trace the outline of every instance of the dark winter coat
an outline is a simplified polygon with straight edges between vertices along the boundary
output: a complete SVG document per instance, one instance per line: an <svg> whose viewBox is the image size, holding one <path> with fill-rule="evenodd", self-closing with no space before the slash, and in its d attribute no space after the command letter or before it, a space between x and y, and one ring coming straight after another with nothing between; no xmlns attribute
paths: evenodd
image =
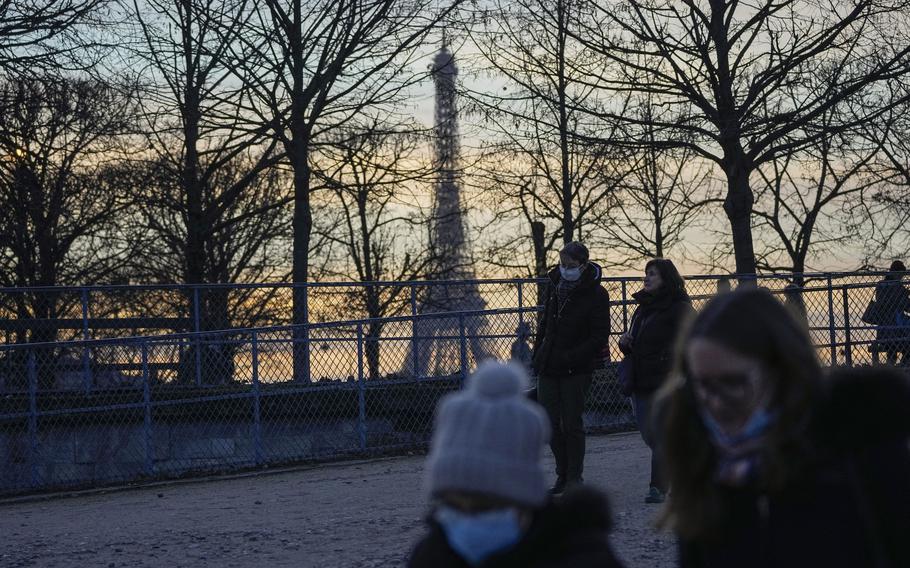
<svg viewBox="0 0 910 568"><path fill-rule="evenodd" d="M532 366L535 373L556 377L560 376L590 374L595 367L602 349L608 342L610 330L609 299L608 292L600 285L601 269L596 263L588 263L581 276L577 285L569 294L564 304L559 301L557 290L560 278L558 266L548 273L549 280L544 307L538 321L538 330L533 347Z"/></svg>
<svg viewBox="0 0 910 568"><path fill-rule="evenodd" d="M688 296L683 293L677 294L653 294L641 291L632 295L639 303L631 319L630 334L632 338L631 346L623 349L627 365L631 365L631 390L638 396L650 396L662 385L671 369L673 354L677 336L686 318L694 312Z"/></svg>
<svg viewBox="0 0 910 568"><path fill-rule="evenodd" d="M581 488L569 492L558 502L551 503L537 512L524 538L513 548L490 557L482 564L480 568L620 568L621 564L616 559L608 543L607 535L610 528L610 515L606 499L601 493L589 488ZM451 549L441 528L431 519L430 533L417 544L408 563L408 568L468 568L468 564Z"/></svg>
<svg viewBox="0 0 910 568"><path fill-rule="evenodd" d="M827 568L904 568L910 566L910 395L910 381L908 377L874 371L845 371L832 378L816 413L812 438L817 449L814 464L800 481L773 495L762 495L753 490L731 488L727 495L731 510L726 532L712 544L684 542L680 545L680 568L756 568L760 567L797 568L820 566Z"/></svg>
<svg viewBox="0 0 910 568"><path fill-rule="evenodd" d="M910 351L910 328L893 327L900 325L899 315L910 311L910 293L900 280L892 279L887 279L877 283L875 291L875 297L880 313L885 314L888 320L882 325L886 326L877 330L877 339L885 348L904 349Z"/></svg>

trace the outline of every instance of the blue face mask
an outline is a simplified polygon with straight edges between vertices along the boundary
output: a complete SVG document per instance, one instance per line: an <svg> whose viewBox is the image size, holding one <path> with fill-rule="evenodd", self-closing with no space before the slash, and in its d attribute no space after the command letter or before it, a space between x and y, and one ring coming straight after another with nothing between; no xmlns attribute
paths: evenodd
<svg viewBox="0 0 910 568"><path fill-rule="evenodd" d="M771 412L762 404L752 412L749 418L739 431L732 434L725 430L707 410L701 410L699 413L705 426L716 445L726 448L732 448L753 440L763 435L774 422L777 416L777 412Z"/></svg>
<svg viewBox="0 0 910 568"><path fill-rule="evenodd" d="M468 514L449 507L440 507L433 516L441 526L452 549L470 564L475 567L493 554L510 548L519 542L522 536L518 512L513 509L500 509L474 514Z"/></svg>
<svg viewBox="0 0 910 568"><path fill-rule="evenodd" d="M560 265L560 273L563 280L570 281L576 281L580 278L582 271L583 267L567 268Z"/></svg>

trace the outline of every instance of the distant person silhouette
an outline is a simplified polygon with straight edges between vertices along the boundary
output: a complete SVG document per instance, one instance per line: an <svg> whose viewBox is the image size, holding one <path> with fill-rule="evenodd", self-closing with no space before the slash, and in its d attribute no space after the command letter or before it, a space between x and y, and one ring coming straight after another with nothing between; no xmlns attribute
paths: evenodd
<svg viewBox="0 0 910 568"><path fill-rule="evenodd" d="M783 292L786 306L792 310L794 314L803 322L808 324L807 314L803 294L803 289L800 285L791 282L786 285Z"/></svg>
<svg viewBox="0 0 910 568"><path fill-rule="evenodd" d="M765 291L735 291L709 301L683 334L674 373L660 394L665 462L672 489L661 520L679 535L681 568L731 567L742 568L823 566L827 568L884 567L910 567L910 411L910 378L890 368L836 371L826 380L806 329L780 301Z"/></svg>
<svg viewBox="0 0 910 568"><path fill-rule="evenodd" d="M531 326L526 322L520 322L515 331L516 337L511 346L510 353L510 360L521 364L528 368L530 367L532 354L531 347L529 343L531 338Z"/></svg>
<svg viewBox="0 0 910 568"><path fill-rule="evenodd" d="M906 268L902 261L894 261L889 268L889 273L875 287L875 298L879 313L884 316L881 324L876 331L876 342L880 350L885 351L887 364L897 364L899 355L903 354L901 363L907 363L907 354L910 349L910 320L907 315L910 310L910 293L903 284Z"/></svg>

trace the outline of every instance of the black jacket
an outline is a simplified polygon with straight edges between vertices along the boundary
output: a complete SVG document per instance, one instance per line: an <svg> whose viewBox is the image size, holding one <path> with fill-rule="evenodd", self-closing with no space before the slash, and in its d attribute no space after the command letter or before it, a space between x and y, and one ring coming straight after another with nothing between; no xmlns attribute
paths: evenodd
<svg viewBox="0 0 910 568"><path fill-rule="evenodd" d="M559 502L551 503L536 513L531 525L524 537L515 547L490 557L482 564L481 568L620 568L622 564L615 558L607 538L611 524L607 500L602 494L590 488L580 488L566 493ZM470 566L451 549L441 528L431 519L430 533L419 542L413 551L408 564L408 568L465 568Z"/></svg>
<svg viewBox="0 0 910 568"><path fill-rule="evenodd" d="M771 566L782 568L817 566L828 568L902 568L910 566L910 411L910 379L894 372L883 373L878 370L837 371L828 382L815 414L812 438L816 453L813 465L800 480L776 494L762 495L753 490L731 488L726 496L731 509L727 532L712 543L680 542L680 568L754 568Z"/></svg>
<svg viewBox="0 0 910 568"><path fill-rule="evenodd" d="M535 373L551 376L590 374L599 360L599 354L608 341L610 330L609 297L607 291L600 285L601 267L594 263L588 263L580 278L578 285L570 292L564 304L560 306L557 289L561 274L557 266L548 273L549 282L544 307L538 319L538 329L533 348L532 365Z"/></svg>
<svg viewBox="0 0 910 568"><path fill-rule="evenodd" d="M691 302L685 294L665 294L653 295L644 291L636 292L633 296L639 303L632 317L630 331L632 338L632 347L623 349L627 363L632 365L632 391L637 395L648 396L661 387L671 369L673 354L677 336L686 318L694 312Z"/></svg>
<svg viewBox="0 0 910 568"><path fill-rule="evenodd" d="M898 316L906 312L910 312L910 293L900 280L884 279L877 284L875 290L875 299L879 307L880 313L886 316L886 321L877 329L876 338L879 342L891 343L888 347L899 349L904 348L910 351L910 331L899 327Z"/></svg>

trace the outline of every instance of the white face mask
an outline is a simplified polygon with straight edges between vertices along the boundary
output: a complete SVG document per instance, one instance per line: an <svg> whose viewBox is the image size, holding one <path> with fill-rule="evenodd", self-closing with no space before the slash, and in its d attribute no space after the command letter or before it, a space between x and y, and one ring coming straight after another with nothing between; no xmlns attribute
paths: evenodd
<svg viewBox="0 0 910 568"><path fill-rule="evenodd" d="M566 268L560 265L560 273L563 280L570 281L576 281L580 278L583 268L583 266L572 268Z"/></svg>

